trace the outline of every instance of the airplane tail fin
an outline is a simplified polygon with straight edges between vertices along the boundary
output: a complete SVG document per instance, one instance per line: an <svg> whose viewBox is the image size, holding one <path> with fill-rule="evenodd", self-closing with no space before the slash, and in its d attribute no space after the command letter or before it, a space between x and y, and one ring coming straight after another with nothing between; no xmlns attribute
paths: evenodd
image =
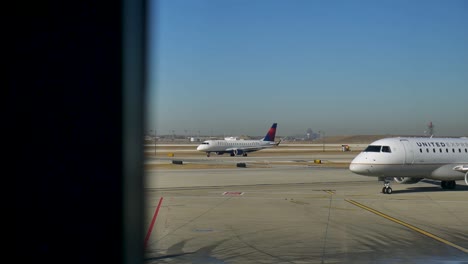
<svg viewBox="0 0 468 264"><path fill-rule="evenodd" d="M263 141L270 141L274 142L276 133L277 123L274 123L269 130L266 135L263 139Z"/></svg>

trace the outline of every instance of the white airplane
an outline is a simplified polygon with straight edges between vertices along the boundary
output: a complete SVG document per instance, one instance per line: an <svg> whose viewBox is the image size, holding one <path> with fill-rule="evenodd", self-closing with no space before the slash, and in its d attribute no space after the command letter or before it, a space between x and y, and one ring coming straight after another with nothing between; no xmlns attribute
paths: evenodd
<svg viewBox="0 0 468 264"><path fill-rule="evenodd" d="M274 147L279 145L281 141L277 143L274 141L277 127L277 123L274 123L271 127L266 135L263 139L259 140L235 140L231 139L225 140L209 140L202 142L197 148L198 151L206 152L208 158L211 152L221 155L225 153L230 153L231 156L241 155L246 156L248 152L257 151L266 148Z"/></svg>
<svg viewBox="0 0 468 264"><path fill-rule="evenodd" d="M393 178L397 183L406 184L411 184L416 183L424 178L441 181L441 187L444 189L453 189L457 186L455 181L464 179L468 186L468 138L464 137L460 138L438 138L416 137L396 137L378 140L372 143L363 151L353 159L349 167L351 171L357 174L368 176L379 177L379 180L385 180L382 192L388 194L392 193L389 179Z"/></svg>

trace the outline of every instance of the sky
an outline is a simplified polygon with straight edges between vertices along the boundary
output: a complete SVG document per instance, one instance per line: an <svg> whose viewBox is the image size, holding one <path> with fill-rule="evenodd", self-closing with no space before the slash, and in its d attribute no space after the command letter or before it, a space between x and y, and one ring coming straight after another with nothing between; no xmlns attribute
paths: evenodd
<svg viewBox="0 0 468 264"><path fill-rule="evenodd" d="M157 134L248 136L263 136L274 122L278 123L277 136L303 135L309 127L315 132L322 131L327 135L422 135L431 121L436 136L468 136L468 1L450 0L383 0L379 1L303 0L150 0L148 31L146 111L146 131L156 130Z"/></svg>

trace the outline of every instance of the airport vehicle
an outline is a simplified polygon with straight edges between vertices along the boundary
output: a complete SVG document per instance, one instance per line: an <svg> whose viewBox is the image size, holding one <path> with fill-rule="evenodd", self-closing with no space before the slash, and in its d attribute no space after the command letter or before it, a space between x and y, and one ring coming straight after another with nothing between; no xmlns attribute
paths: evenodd
<svg viewBox="0 0 468 264"><path fill-rule="evenodd" d="M453 189L457 186L455 181L464 179L468 186L468 138L464 137L460 138L397 137L393 138L387 138L378 140L372 143L352 160L349 169L354 173L367 176L379 177L380 180L384 180L384 186L381 191L387 194L391 194L390 180L392 179L398 183L403 184L413 184L425 179L440 180L442 189Z"/></svg>
<svg viewBox="0 0 468 264"><path fill-rule="evenodd" d="M232 156L240 155L247 156L247 153L257 151L266 148L274 147L279 145L281 141L277 143L274 141L276 133L277 123L274 123L269 130L264 138L260 140L236 140L232 139L224 140L207 140L200 144L197 148L198 151L206 152L208 158L212 151L218 155L223 155L224 153L228 153Z"/></svg>

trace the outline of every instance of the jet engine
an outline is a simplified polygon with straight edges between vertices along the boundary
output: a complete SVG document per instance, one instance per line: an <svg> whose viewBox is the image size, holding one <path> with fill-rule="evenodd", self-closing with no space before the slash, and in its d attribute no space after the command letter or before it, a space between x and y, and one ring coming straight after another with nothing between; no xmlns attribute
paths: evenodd
<svg viewBox="0 0 468 264"><path fill-rule="evenodd" d="M239 149L234 149L233 152L234 155L243 155L244 153L244 151Z"/></svg>
<svg viewBox="0 0 468 264"><path fill-rule="evenodd" d="M395 182L399 183L400 184L414 184L422 180L424 178L407 177L394 177Z"/></svg>

